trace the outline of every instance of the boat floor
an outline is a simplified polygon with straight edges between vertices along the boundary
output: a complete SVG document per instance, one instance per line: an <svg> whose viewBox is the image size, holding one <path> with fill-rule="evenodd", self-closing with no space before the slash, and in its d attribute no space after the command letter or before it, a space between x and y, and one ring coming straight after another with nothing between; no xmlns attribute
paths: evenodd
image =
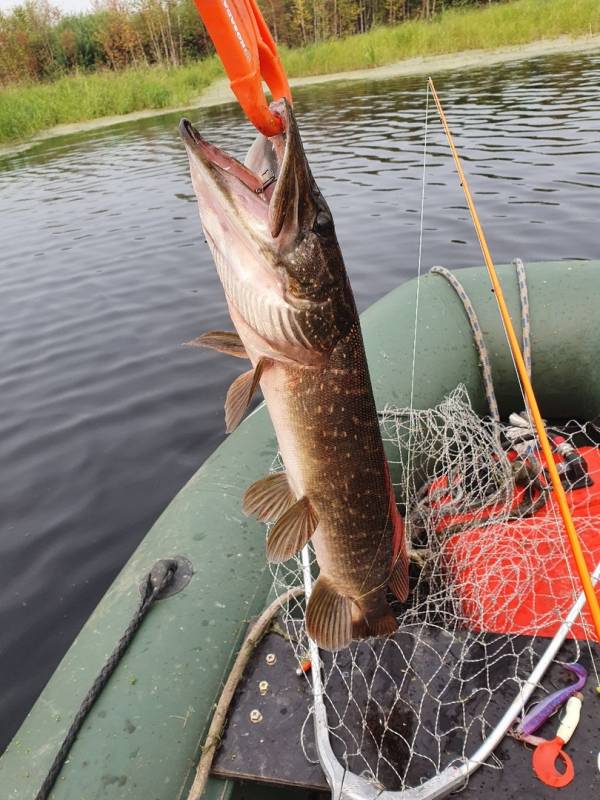
<svg viewBox="0 0 600 800"><path fill-rule="evenodd" d="M311 718L307 723L307 712L312 703L309 681L296 674L297 663L289 643L279 632L270 632L260 643L236 693L230 713L228 725L214 764L213 772L220 777L280 786L297 787L317 794L329 791L317 759ZM510 737L505 738L495 753L504 769L484 766L474 774L461 794L467 800L495 795L499 798L527 797L531 800L548 800L560 793L561 800L578 800L582 797L600 797L600 774L597 763L600 698L594 689L596 683L587 647L582 647L580 662L591 671L585 689L581 719L577 730L567 748L575 766L575 778L569 786L559 790L546 787L533 775L530 750ZM492 722L499 717L514 695L514 684L508 681L505 692L495 693L486 717ZM565 672L555 664L544 678L544 686L554 688L565 685ZM567 641L559 655L561 661L573 660L574 644ZM559 723L552 718L539 734L551 739ZM491 637L495 645L501 646L503 637ZM438 629L432 629L430 644L434 644ZM259 721L251 722L252 712L259 712ZM474 738L467 749L472 752L478 743ZM544 640L540 640L536 647L543 651ZM596 659L600 654L600 647L594 646ZM410 775L413 786L419 775ZM402 754L397 747L396 757L402 759Z"/></svg>

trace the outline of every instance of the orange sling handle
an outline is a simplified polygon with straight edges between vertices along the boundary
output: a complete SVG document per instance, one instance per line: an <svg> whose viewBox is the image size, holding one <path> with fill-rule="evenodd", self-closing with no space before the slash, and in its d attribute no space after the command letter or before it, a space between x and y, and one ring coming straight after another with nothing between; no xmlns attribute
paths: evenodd
<svg viewBox="0 0 600 800"><path fill-rule="evenodd" d="M276 45L255 0L195 0L196 6L219 55L230 80L230 85L242 108L254 126L266 136L272 136L282 132L282 121L271 112L262 85L263 78L275 99L286 98L291 104L291 92L285 71L278 55Z"/></svg>

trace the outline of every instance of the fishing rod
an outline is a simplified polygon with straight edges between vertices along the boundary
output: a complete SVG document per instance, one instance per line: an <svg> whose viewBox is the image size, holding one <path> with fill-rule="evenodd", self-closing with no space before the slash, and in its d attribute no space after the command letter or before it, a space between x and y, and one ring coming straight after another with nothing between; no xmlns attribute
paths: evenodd
<svg viewBox="0 0 600 800"><path fill-rule="evenodd" d="M590 611L597 637L600 641L600 606L573 521L564 489L553 456L552 451L537 401L499 280L495 268L487 242L455 144L440 100L431 77L429 77L428 84L446 135L475 229L496 299L509 345L538 437L550 477L552 486L559 508L581 583Z"/></svg>

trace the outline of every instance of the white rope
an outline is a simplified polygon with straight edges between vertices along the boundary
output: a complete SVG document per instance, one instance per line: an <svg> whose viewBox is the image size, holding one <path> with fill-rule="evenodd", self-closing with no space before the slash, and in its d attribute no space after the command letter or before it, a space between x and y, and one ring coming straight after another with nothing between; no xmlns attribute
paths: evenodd
<svg viewBox="0 0 600 800"><path fill-rule="evenodd" d="M493 381L491 365L487 347L479 321L473 305L464 288L456 276L443 266L433 266L429 272L440 275L446 279L460 299L468 319L478 354L485 394L487 400L491 418L496 422L500 422L500 416Z"/></svg>
<svg viewBox="0 0 600 800"><path fill-rule="evenodd" d="M515 258L513 261L516 271L520 299L521 313L522 348L524 361L529 378L531 379L532 369L531 335L530 324L529 298L525 266L523 262L520 258Z"/></svg>

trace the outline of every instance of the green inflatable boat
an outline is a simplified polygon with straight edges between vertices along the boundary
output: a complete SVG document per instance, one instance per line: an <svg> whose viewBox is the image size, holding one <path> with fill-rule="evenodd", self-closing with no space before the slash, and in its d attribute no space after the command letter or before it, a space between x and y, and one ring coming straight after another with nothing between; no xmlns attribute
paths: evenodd
<svg viewBox="0 0 600 800"><path fill-rule="evenodd" d="M259 406L209 458L163 512L88 620L0 760L1 800L34 800L85 694L122 636L140 600L140 583L158 559L179 558L179 590L154 604L88 715L50 795L55 800L174 800L187 797L215 705L250 622L268 605L273 579L265 561L264 528L241 513L244 488L270 470L277 448L266 409ZM549 420L594 420L600 412L599 326L600 262L562 261L527 265L534 384L543 414ZM433 409L461 383L466 387L474 412L484 417L488 412L479 356L462 302L448 281L438 274L427 274L420 279L413 408ZM244 765L235 779L222 764L208 782L205 798L318 797L326 785L321 766L312 764L311 779L304 777L304 732L287 737L276 719L268 735L269 720L258 695L247 702L259 725L250 725L228 749L229 763ZM373 305L361 318L377 407L410 405L417 282L412 279ZM500 414L504 418L524 405L486 270L472 267L456 272L473 305L487 346ZM532 776L529 756L523 748L512 751L511 770L479 771L483 777L471 780L465 794L475 797L497 788L507 790L517 781L521 791L533 781L530 797L555 796ZM296 708L296 731L300 730L310 703L310 683L289 670L288 686L278 689L279 717L287 716L281 708ZM586 764L596 752L579 731L572 747L578 776L561 797L599 792L595 763L580 767L574 755L584 751ZM522 315L513 265L497 268L514 321ZM267 644L267 665L287 659L298 664L284 635L276 652ZM599 708L585 698L580 729L597 726ZM382 785L367 793L349 783L341 797L385 797ZM265 777L270 758L279 762L279 778ZM443 796L417 791L407 797ZM256 653L264 665L264 645ZM250 751L244 751L244 740L251 741Z"/></svg>

